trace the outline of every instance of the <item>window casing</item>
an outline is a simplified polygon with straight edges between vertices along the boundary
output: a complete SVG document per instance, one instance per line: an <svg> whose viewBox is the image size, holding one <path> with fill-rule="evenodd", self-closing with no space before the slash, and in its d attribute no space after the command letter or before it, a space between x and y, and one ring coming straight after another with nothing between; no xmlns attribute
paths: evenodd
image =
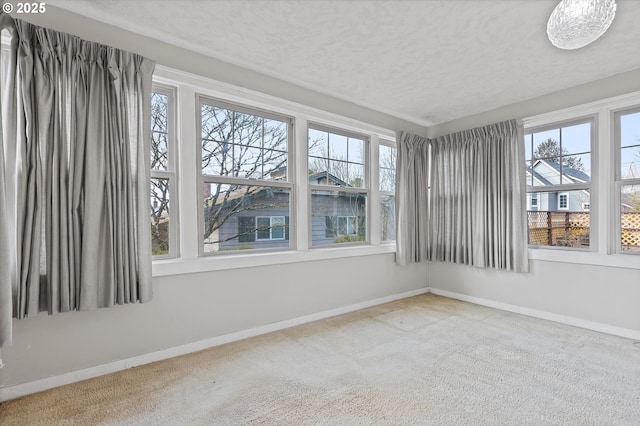
<svg viewBox="0 0 640 426"><path fill-rule="evenodd" d="M176 176L177 170L176 111L176 92L174 87L154 84L152 90L151 115L151 141L150 145L151 157L150 161L151 171L151 196L150 200L151 220L152 253L154 259L173 258L179 256L178 243L178 189Z"/></svg>
<svg viewBox="0 0 640 426"><path fill-rule="evenodd" d="M616 240L615 244L616 252L627 254L640 254L640 106L620 111L614 115L616 158L615 183L616 204L617 208L615 212L616 222Z"/></svg>
<svg viewBox="0 0 640 426"><path fill-rule="evenodd" d="M368 168L369 146L369 137L330 127L310 123L308 130L308 183L310 203L310 239L312 247L329 246L340 244L364 244L368 242L368 207L367 202L370 192L368 188L369 174Z"/></svg>
<svg viewBox="0 0 640 426"><path fill-rule="evenodd" d="M259 250L284 250L292 248L291 240L283 237L290 234L289 225L284 223L284 218L291 216L293 184L290 180L290 155L292 118L233 104L199 95L198 99L199 163L201 172L202 196L200 215L200 234L203 238L200 247L200 255ZM275 218L275 225L271 217L282 218L282 222ZM272 238L275 232L276 237L282 234L282 238Z"/></svg>
<svg viewBox="0 0 640 426"><path fill-rule="evenodd" d="M592 174L591 160L594 135L594 117L574 120L527 129L525 135L526 179L528 203L527 221L529 245L536 247L558 247L574 249L589 249L591 243L590 234L592 230L590 212L583 209L584 203L590 203Z"/></svg>

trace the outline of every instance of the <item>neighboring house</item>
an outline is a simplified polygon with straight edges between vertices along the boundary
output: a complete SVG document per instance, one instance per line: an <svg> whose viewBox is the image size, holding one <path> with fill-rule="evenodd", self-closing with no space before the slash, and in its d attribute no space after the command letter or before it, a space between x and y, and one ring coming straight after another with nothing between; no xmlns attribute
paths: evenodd
<svg viewBox="0 0 640 426"><path fill-rule="evenodd" d="M578 212L583 211L588 212L590 209L590 196L589 191L584 190L564 191L554 191L550 190L549 192L529 193L527 196L527 210L534 211L565 211ZM527 183L533 179L533 186L540 187L558 185L562 183L567 184L590 182L590 176L583 172L574 168L562 166L562 180L561 177L561 168L559 163L548 160L536 160L532 167L526 167Z"/></svg>
<svg viewBox="0 0 640 426"><path fill-rule="evenodd" d="M226 218L220 227L205 240L205 252L246 249L289 248L289 216L290 202L288 189L265 188L249 194L239 191L231 194L226 199L205 210L205 215L217 210L219 218ZM309 175L309 183L317 185L328 185L328 191L314 191L312 198L312 241L313 245L324 245L339 242L365 240L366 200L357 194L345 192L335 192L335 187L350 187L346 182L327 172L321 172ZM237 213L229 214L234 208Z"/></svg>

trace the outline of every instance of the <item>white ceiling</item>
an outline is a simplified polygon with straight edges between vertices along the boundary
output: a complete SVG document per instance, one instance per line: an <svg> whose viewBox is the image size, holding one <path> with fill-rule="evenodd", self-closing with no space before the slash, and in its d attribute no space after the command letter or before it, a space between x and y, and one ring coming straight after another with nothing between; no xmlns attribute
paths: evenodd
<svg viewBox="0 0 640 426"><path fill-rule="evenodd" d="M160 1L156 0L48 0L49 4L272 76L420 124L431 125L479 113L640 67L640 0L618 0L618 13L608 32L593 44L575 51L564 51L554 48L546 38L546 22L558 0L191 0Z"/></svg>

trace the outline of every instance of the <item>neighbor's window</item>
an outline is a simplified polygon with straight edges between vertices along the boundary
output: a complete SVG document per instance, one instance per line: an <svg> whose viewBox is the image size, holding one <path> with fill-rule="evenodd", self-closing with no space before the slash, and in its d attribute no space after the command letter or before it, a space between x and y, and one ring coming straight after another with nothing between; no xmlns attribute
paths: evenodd
<svg viewBox="0 0 640 426"><path fill-rule="evenodd" d="M203 187L201 213L202 239L201 254L254 249L286 249L290 247L289 230L289 218L291 214L291 195L293 186L289 178L289 147L292 122L290 118L225 103L202 97L199 102L200 116L200 156Z"/></svg>
<svg viewBox="0 0 640 426"><path fill-rule="evenodd" d="M551 246L581 248L589 248L591 227L589 209L583 208L590 205L592 128L594 122L590 119L571 122L564 125L534 129L528 129L525 135L528 233L529 244L536 246Z"/></svg>
<svg viewBox="0 0 640 426"><path fill-rule="evenodd" d="M366 203L368 194L366 173L368 141L366 137L320 126L313 125L308 128L308 174L311 202L311 246L320 246L347 243L362 243L367 241L367 208Z"/></svg>
<svg viewBox="0 0 640 426"><path fill-rule="evenodd" d="M616 183L620 206L618 224L619 233L618 246L618 251L624 253L640 253L640 107L635 109L617 113L615 117L616 125L616 143L618 150L618 157L616 175Z"/></svg>
<svg viewBox="0 0 640 426"><path fill-rule="evenodd" d="M152 252L155 258L172 257L177 257L177 234L176 205L176 190L175 167L176 162L175 155L176 150L175 141L175 100L174 91L168 87L154 85L152 93L151 110L151 198L150 196Z"/></svg>
<svg viewBox="0 0 640 426"><path fill-rule="evenodd" d="M396 178L395 174L396 170L396 148L391 142L381 141L379 148L379 186L381 201L381 241L386 242L395 240L395 192Z"/></svg>

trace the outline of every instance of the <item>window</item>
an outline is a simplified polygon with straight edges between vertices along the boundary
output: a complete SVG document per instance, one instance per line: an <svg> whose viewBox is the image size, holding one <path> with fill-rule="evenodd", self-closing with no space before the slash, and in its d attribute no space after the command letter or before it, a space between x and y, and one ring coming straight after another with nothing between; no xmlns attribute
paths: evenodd
<svg viewBox="0 0 640 426"><path fill-rule="evenodd" d="M590 212L583 207L590 204L591 176L591 155L593 119L583 119L564 124L528 129L525 135L526 173L528 204L528 212L529 244L536 246L548 246L582 248L589 248L591 231Z"/></svg>
<svg viewBox="0 0 640 426"><path fill-rule="evenodd" d="M284 216L273 216L271 217L256 217L255 230L256 228L256 240L285 240L285 227L287 224Z"/></svg>
<svg viewBox="0 0 640 426"><path fill-rule="evenodd" d="M395 240L395 211L396 159L396 148L392 143L385 141L381 141L379 148L379 183L381 210L381 241L386 242Z"/></svg>
<svg viewBox="0 0 640 426"><path fill-rule="evenodd" d="M177 253L177 204L173 202L177 199L175 156L176 149L175 138L175 97L174 92L171 88L157 85L153 87L151 106L151 160L151 196L150 200L151 214L151 226L152 252L155 258L176 257Z"/></svg>
<svg viewBox="0 0 640 426"><path fill-rule="evenodd" d="M289 154L291 119L286 117L242 107L207 98L199 98L200 125L200 154L203 203L201 209L202 242L200 254L259 249L290 249L288 219L291 214L291 194L293 186L289 179Z"/></svg>
<svg viewBox="0 0 640 426"><path fill-rule="evenodd" d="M617 239L617 251L624 253L640 253L640 109L637 108L620 112L615 115L615 132L617 155L618 159L616 170L616 193L618 198L619 212L616 219L618 232Z"/></svg>
<svg viewBox="0 0 640 426"><path fill-rule="evenodd" d="M558 208L561 210L568 210L569 208L568 198L569 194L567 193L559 193L558 196Z"/></svg>
<svg viewBox="0 0 640 426"><path fill-rule="evenodd" d="M151 207L154 213L151 219L154 253L153 275L157 276L275 264L386 253L393 253L395 246L380 242L393 239L394 193L395 133L376 126L248 90L160 67L154 75ZM381 160L377 161L380 145L384 145ZM300 133L303 141L300 149Z"/></svg>
<svg viewBox="0 0 640 426"><path fill-rule="evenodd" d="M308 174L311 202L311 246L320 246L345 243L362 243L367 241L367 198L368 194L366 162L368 150L368 139L363 136L311 124L308 129Z"/></svg>

